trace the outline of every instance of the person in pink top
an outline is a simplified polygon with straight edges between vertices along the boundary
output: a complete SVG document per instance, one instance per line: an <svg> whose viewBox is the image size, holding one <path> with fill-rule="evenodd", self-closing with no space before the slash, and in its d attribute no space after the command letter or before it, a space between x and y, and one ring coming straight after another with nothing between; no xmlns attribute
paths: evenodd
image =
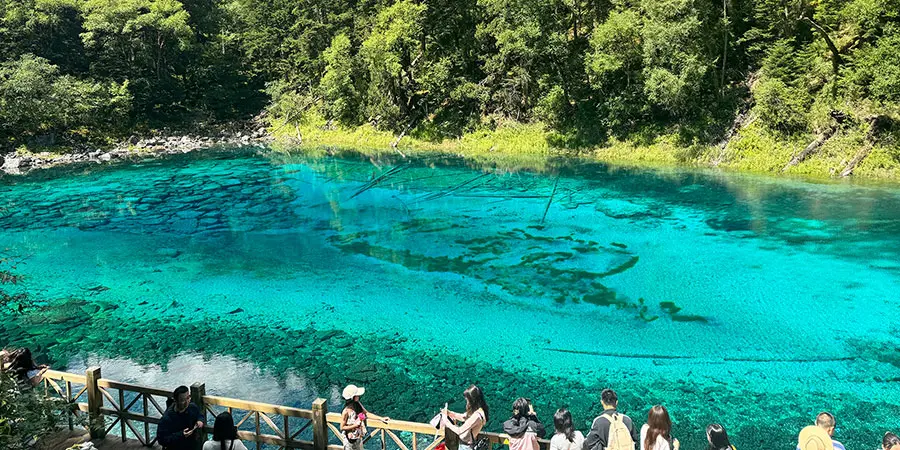
<svg viewBox="0 0 900 450"><path fill-rule="evenodd" d="M504 432L510 436L509 441L509 446L510 450L540 450L539 446L538 439L544 437L545 433L545 429L543 424L538 419L531 403L528 398L518 398L513 404L513 416L503 424Z"/></svg>
<svg viewBox="0 0 900 450"><path fill-rule="evenodd" d="M477 386L473 385L464 391L463 395L466 401L466 413L459 413L443 409L441 416L441 424L448 430L459 436L460 443L459 450L472 450L478 440L478 436L488 420L489 409L486 402L482 390ZM454 421L461 421L462 425L456 425Z"/></svg>

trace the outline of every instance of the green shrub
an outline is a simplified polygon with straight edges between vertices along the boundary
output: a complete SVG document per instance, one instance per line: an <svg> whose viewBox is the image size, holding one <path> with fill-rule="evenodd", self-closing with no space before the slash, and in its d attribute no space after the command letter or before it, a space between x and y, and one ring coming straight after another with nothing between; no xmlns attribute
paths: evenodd
<svg viewBox="0 0 900 450"><path fill-rule="evenodd" d="M26 54L16 60L3 63L0 67L0 134L7 139L7 144L14 144L23 138L44 135L63 137L71 133L88 134L110 132L122 126L130 108L130 98L126 84L106 83L80 79L67 75L61 75L57 67L51 64L45 59Z"/></svg>
<svg viewBox="0 0 900 450"><path fill-rule="evenodd" d="M753 87L753 92L756 102L755 111L762 122L769 128L789 134L806 130L808 122L806 115L812 101L808 93L802 89L790 87L782 81L776 78L769 78L760 81Z"/></svg>
<svg viewBox="0 0 900 450"><path fill-rule="evenodd" d="M0 372L0 448L11 450L28 449L33 447L33 443L42 437L55 431L60 420L66 412L62 400L52 400L43 396L42 390L36 389L24 389L17 383L12 374L5 372Z"/></svg>

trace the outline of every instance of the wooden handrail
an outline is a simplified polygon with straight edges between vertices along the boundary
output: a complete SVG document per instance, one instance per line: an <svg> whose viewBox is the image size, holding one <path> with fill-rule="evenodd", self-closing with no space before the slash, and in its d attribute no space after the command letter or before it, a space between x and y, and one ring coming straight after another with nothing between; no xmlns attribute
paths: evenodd
<svg viewBox="0 0 900 450"><path fill-rule="evenodd" d="M82 374L76 374L65 372L53 370L47 370L43 375L45 378L49 378L55 380L62 380L82 384L86 383L86 376Z"/></svg>
<svg viewBox="0 0 900 450"><path fill-rule="evenodd" d="M383 429L392 431L413 432L427 435L429 434L434 435L438 430L429 424L396 420L392 419L387 424L375 419L368 420L366 424L368 428ZM327 414L327 421L333 423L341 423L341 414L332 412Z"/></svg>
<svg viewBox="0 0 900 450"><path fill-rule="evenodd" d="M269 414L276 414L284 416L304 418L305 419L312 419L313 415L312 411L291 407L229 398L206 395L202 397L207 405L212 405L258 412Z"/></svg>
<svg viewBox="0 0 900 450"><path fill-rule="evenodd" d="M109 388L121 390L170 398L172 395L172 391L149 387L126 383L116 381L107 379L100 379L97 383L99 387Z"/></svg>
<svg viewBox="0 0 900 450"><path fill-rule="evenodd" d="M317 399L310 409L305 409L203 394L202 384L196 400L204 405L203 414L214 410L207 411L208 405L247 411L251 414L265 415L270 414L284 417L284 430L279 430L272 418L266 416L261 418L283 436L240 430L238 434L240 438L247 441L277 445L286 448L299 448L305 450L340 450L343 446L331 444L334 426L328 425L341 423L341 413L327 411L327 402L323 399ZM110 416L121 422L120 427L136 432L132 422L144 423L144 436L135 435L141 442L152 446L155 441L149 439L149 425L159 423L160 418L149 415L148 404L157 404L151 396L170 397L171 391L100 378L100 368L89 368L85 375L52 370L47 371L44 375L49 380L61 380L71 383L84 384L88 394L88 402L73 402L77 410L91 413L97 417ZM367 426L373 430L369 438L391 439L399 443L399 438L394 432L412 433L414 442L417 435L435 437L429 449L443 439L443 430L437 430L430 424L397 420L391 420L387 423L376 420L369 420ZM116 405L109 393L100 388L119 390L119 401L124 403L124 392L131 392L143 396L143 415L121 409L126 406L134 405L137 399L133 399L129 405ZM297 434L309 425L302 427L299 431L287 429L289 417L306 419L312 422L313 441L299 439ZM492 444L507 444L509 437L506 433L481 432L480 437L487 437ZM539 439L542 448L548 448L549 440ZM104 398L108 399L113 408L104 405ZM412 449L423 448L413 443Z"/></svg>

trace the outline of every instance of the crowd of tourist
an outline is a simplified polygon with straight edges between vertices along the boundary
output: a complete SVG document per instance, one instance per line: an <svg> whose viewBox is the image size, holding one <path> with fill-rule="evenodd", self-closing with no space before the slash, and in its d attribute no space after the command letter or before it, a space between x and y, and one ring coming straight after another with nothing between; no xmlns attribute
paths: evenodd
<svg viewBox="0 0 900 450"><path fill-rule="evenodd" d="M666 407L657 404L649 410L646 421L638 430L632 418L618 411L618 395L611 389L604 389L599 397L604 411L594 419L587 436L574 429L571 413L562 407L553 416L554 433L549 440L549 450L680 450L680 442L671 434L672 422ZM467 409L463 412L449 411L446 404L430 424L457 438L460 450L490 450L490 440L480 434L489 419L489 408L481 389L474 385L463 391ZM157 433L159 443L167 450L194 450L198 445L206 419L197 406L191 403L188 388L183 385L174 391L174 400L161 419ZM540 439L546 436L545 426L538 418L531 401L525 397L513 401L511 417L503 423L503 430L509 437L509 450L540 450ZM391 418L370 413L359 401L366 389L349 384L341 393L345 401L340 426L344 450L363 450L368 420L378 420L387 423ZM833 438L836 422L835 416L828 412L820 412L815 419L815 423L802 429L798 436L797 450L845 450L843 444ZM245 445L239 440L232 416L226 412L216 416L212 440L203 443L202 450L246 450ZM708 450L736 450L722 424L711 424L706 427ZM900 437L888 431L882 439L881 450L900 450Z"/></svg>

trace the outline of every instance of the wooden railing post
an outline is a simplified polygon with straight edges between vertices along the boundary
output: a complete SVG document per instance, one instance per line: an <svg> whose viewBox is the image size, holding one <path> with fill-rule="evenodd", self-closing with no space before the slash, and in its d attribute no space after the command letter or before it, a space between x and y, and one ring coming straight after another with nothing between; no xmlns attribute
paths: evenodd
<svg viewBox="0 0 900 450"><path fill-rule="evenodd" d="M204 423L207 423L207 412L203 397L206 395L204 383L195 383L190 386L191 401L200 409L201 416L204 418ZM208 436L206 428L205 426L200 434L196 435L199 443L198 448L206 441Z"/></svg>
<svg viewBox="0 0 900 450"><path fill-rule="evenodd" d="M329 439L327 420L327 400L318 397L312 404L313 444L313 450L327 450Z"/></svg>
<svg viewBox="0 0 900 450"><path fill-rule="evenodd" d="M89 428L90 438L95 439L105 437L105 423L101 411L103 400L102 394L97 381L101 378L101 367L94 366L86 369L86 389L88 404Z"/></svg>

